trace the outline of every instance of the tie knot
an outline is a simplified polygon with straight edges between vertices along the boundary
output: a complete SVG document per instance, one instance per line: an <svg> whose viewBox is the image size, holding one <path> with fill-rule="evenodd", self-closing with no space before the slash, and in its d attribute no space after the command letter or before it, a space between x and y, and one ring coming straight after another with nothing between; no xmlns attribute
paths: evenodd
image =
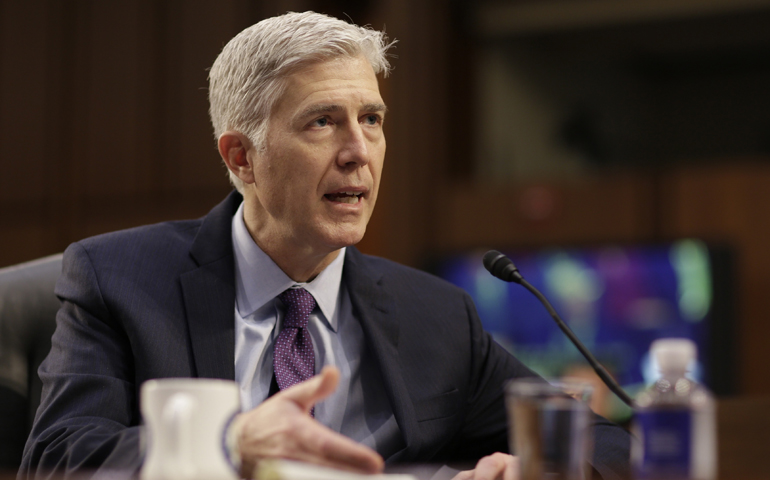
<svg viewBox="0 0 770 480"><path fill-rule="evenodd" d="M280 300L286 305L287 309L284 321L284 327L297 328L306 328L308 324L309 315L316 306L316 302L313 296L303 288L290 288L279 295Z"/></svg>

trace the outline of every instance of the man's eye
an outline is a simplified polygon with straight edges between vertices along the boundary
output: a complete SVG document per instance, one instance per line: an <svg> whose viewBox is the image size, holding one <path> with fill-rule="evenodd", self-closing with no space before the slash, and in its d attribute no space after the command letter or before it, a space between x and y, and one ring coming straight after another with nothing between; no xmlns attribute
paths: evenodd
<svg viewBox="0 0 770 480"><path fill-rule="evenodd" d="M380 116L375 114L371 114L364 117L364 123L368 124L369 125L375 125L379 123L380 121Z"/></svg>
<svg viewBox="0 0 770 480"><path fill-rule="evenodd" d="M325 117L321 117L313 122L313 126L322 127L324 127L328 125L328 119Z"/></svg>

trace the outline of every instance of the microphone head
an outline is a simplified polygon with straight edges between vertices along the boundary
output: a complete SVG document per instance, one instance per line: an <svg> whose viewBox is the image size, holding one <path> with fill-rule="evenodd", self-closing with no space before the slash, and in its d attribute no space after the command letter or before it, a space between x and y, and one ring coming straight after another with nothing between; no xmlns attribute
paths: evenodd
<svg viewBox="0 0 770 480"><path fill-rule="evenodd" d="M498 251L494 250L489 250L491 251L486 252L483 258L483 264L487 270L495 276L497 276L493 271L495 264L501 259L505 257L503 254Z"/></svg>
<svg viewBox="0 0 770 480"><path fill-rule="evenodd" d="M520 283L523 279L518 270L510 259L500 252L494 250L490 250L483 256L483 263L486 269L494 276L504 281Z"/></svg>

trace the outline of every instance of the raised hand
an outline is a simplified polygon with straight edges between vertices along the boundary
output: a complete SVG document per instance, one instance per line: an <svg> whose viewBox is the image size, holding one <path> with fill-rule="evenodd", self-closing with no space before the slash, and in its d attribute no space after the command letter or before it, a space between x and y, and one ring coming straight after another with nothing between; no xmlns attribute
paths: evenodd
<svg viewBox="0 0 770 480"><path fill-rule="evenodd" d="M315 403L329 396L336 388L339 381L339 371L334 367L326 366L320 374L276 394L255 408L236 417L231 428L231 435L236 438L241 458L241 477L252 478L254 470L261 459L272 458L284 458L365 473L376 473L382 471L384 464L382 457L373 450L327 428L308 414Z"/></svg>

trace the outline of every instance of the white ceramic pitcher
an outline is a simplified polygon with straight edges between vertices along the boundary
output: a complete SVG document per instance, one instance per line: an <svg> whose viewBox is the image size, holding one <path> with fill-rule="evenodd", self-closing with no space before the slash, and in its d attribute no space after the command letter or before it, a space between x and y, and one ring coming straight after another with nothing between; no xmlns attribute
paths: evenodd
<svg viewBox="0 0 770 480"><path fill-rule="evenodd" d="M226 429L232 419L240 410L239 392L237 384L233 381L209 379L179 378L146 381L141 388L141 410L146 427L146 458L140 474L141 480L237 480L239 476L228 458L225 445Z"/></svg>

